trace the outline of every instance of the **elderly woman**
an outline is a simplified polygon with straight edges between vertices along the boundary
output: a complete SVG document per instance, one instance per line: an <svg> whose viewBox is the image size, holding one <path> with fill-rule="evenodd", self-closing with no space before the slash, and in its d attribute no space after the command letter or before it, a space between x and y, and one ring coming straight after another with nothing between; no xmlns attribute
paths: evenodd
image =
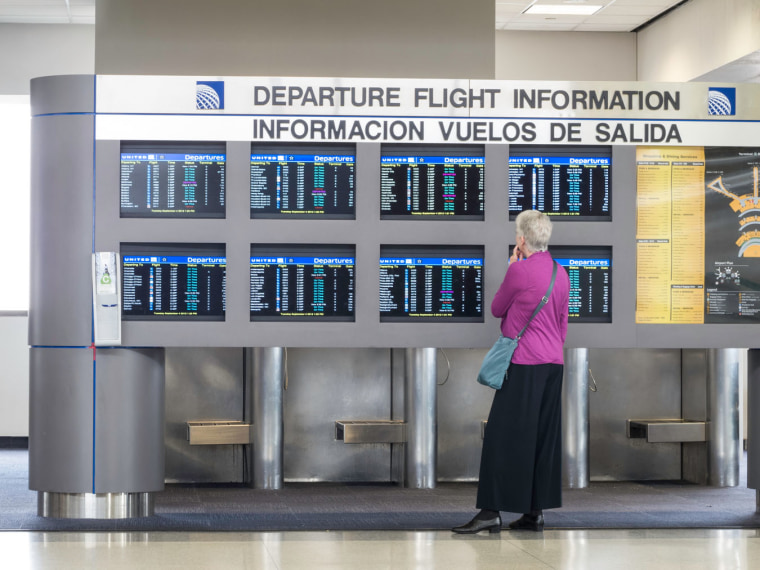
<svg viewBox="0 0 760 570"><path fill-rule="evenodd" d="M452 529L455 533L500 532L502 525L500 511L524 513L522 517L509 524L509 529L542 531L544 524L543 509L561 507L561 396L563 372L563 349L567 328L569 293L569 278L563 267L558 267L554 285L548 302L530 323L515 351L503 386L495 394L484 435L476 507L482 510L468 523ZM530 210L519 214L516 219L516 241L504 279L492 302L491 309L493 315L501 320L501 330L504 336L514 338L525 325L549 288L554 262L547 249L552 230L551 220L541 212Z"/></svg>

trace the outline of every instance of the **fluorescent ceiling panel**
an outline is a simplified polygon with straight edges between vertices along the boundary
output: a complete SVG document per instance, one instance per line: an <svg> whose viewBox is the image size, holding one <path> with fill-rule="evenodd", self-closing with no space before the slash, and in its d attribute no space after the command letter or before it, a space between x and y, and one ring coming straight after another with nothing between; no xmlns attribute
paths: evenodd
<svg viewBox="0 0 760 570"><path fill-rule="evenodd" d="M573 4L534 4L524 11L523 14L544 15L592 15L604 6L599 5Z"/></svg>

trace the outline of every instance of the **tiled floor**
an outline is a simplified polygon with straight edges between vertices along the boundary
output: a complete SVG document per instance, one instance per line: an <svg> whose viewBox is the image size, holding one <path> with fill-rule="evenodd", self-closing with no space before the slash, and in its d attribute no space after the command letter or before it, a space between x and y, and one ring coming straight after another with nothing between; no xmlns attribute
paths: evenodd
<svg viewBox="0 0 760 570"><path fill-rule="evenodd" d="M0 532L0 567L10 569L70 569L93 568L104 570L127 568L152 569L308 569L363 570L386 569L605 569L653 570L658 569L742 569L760 568L760 530L580 530L576 531L508 532L464 536L443 532L371 532L193 533L156 532L150 533L64 533Z"/></svg>

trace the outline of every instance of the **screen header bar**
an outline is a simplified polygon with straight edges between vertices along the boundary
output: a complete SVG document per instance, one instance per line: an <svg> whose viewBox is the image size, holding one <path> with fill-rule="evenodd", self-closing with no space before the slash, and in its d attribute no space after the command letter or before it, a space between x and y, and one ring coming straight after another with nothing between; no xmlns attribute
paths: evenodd
<svg viewBox="0 0 760 570"><path fill-rule="evenodd" d="M446 257L427 257L423 258L393 257L381 257L379 263L381 265L416 266L422 265L445 266L483 266L483 258L468 258Z"/></svg>
<svg viewBox="0 0 760 570"><path fill-rule="evenodd" d="M261 256L257 257L250 257L250 264L275 265L342 265L351 266L355 264L355 258L351 257L308 256L293 257L285 256Z"/></svg>

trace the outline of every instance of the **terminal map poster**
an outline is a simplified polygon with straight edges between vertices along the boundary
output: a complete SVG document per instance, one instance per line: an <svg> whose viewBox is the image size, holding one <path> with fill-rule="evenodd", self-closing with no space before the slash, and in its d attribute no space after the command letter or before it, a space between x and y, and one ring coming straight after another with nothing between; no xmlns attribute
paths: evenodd
<svg viewBox="0 0 760 570"><path fill-rule="evenodd" d="M760 167L760 149L695 147L638 147L637 152L637 293L636 320L637 324L662 323L694 324L713 323L760 323L760 199L758 195L758 171Z"/></svg>

